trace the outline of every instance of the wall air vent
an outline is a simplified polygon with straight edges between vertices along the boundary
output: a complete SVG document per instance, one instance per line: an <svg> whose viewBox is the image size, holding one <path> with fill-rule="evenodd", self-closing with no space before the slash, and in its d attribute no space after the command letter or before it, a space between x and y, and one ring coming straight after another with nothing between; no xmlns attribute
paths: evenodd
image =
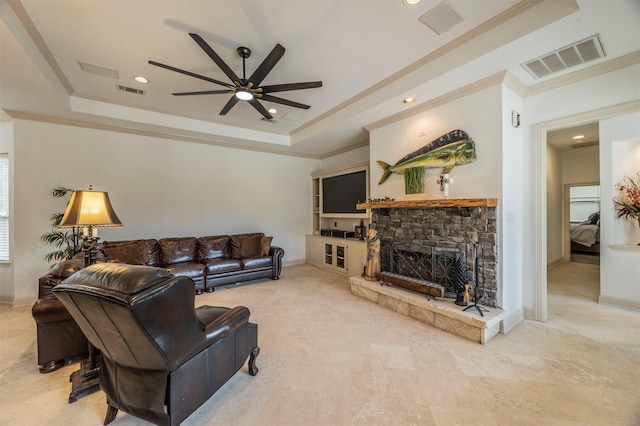
<svg viewBox="0 0 640 426"><path fill-rule="evenodd" d="M145 91L143 90L138 89L122 85L116 85L118 90L122 91L136 94L141 95L145 95Z"/></svg>
<svg viewBox="0 0 640 426"><path fill-rule="evenodd" d="M606 56L603 46L597 34L593 36L557 50L530 61L521 65L536 79L546 77L552 74L560 72L572 67L597 59L602 58Z"/></svg>

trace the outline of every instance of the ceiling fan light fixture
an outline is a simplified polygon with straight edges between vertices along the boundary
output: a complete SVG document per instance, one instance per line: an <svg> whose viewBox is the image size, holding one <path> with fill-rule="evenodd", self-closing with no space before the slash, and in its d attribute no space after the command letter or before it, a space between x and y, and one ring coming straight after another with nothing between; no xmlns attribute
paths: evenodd
<svg viewBox="0 0 640 426"><path fill-rule="evenodd" d="M235 94L236 97L242 100L249 100L253 99L253 95L250 91L246 90L237 90Z"/></svg>

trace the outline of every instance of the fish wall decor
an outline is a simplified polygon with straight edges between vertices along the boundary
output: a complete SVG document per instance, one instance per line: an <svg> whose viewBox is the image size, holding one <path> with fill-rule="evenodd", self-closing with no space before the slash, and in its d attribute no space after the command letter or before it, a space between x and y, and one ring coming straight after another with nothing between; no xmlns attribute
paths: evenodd
<svg viewBox="0 0 640 426"><path fill-rule="evenodd" d="M404 174L405 186L405 193L410 194L424 193L424 177L427 168L443 168L442 174L447 174L456 166L471 163L477 159L474 142L465 131L457 129L447 133L402 158L396 164L391 165L383 161L376 161L383 169L383 175L378 184L384 183L392 173Z"/></svg>

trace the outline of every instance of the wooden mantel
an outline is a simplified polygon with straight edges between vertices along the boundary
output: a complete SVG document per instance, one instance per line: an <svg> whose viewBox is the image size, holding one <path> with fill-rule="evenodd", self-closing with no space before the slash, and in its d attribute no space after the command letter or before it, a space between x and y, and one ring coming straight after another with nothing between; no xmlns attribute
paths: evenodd
<svg viewBox="0 0 640 426"><path fill-rule="evenodd" d="M360 203L356 205L356 209L372 209L395 208L413 208L417 209L424 208L455 207L496 207L498 204L498 199L494 198L464 198L460 199L438 199L416 200L382 201L367 203Z"/></svg>

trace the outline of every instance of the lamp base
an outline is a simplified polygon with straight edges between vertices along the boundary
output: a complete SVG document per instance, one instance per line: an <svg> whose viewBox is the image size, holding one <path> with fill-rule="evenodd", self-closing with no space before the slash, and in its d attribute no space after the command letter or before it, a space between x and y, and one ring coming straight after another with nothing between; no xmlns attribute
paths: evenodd
<svg viewBox="0 0 640 426"><path fill-rule="evenodd" d="M90 358L82 361L80 369L72 373L70 377L70 381L72 384L72 389L69 396L69 403L73 403L79 399L100 390L99 378L100 372L99 359L99 355L95 355L95 361Z"/></svg>

